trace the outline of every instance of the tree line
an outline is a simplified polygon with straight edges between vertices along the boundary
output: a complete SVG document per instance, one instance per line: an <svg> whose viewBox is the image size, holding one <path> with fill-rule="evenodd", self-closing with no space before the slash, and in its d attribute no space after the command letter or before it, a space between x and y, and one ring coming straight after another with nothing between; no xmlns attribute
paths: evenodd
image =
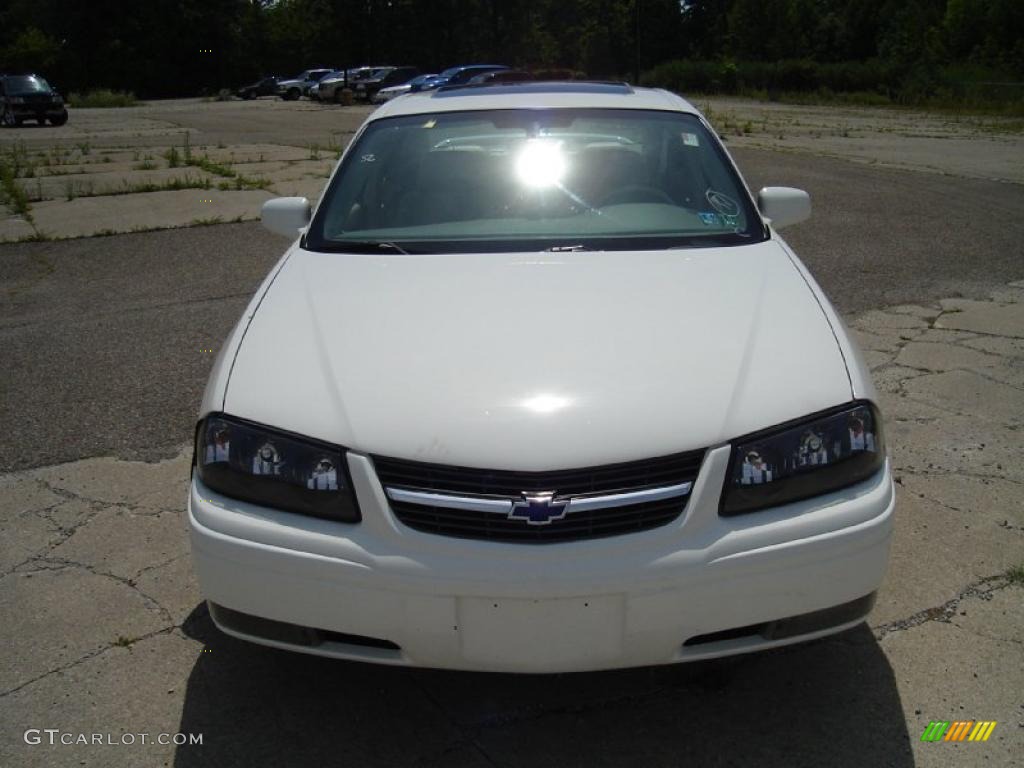
<svg viewBox="0 0 1024 768"><path fill-rule="evenodd" d="M0 72L37 71L66 91L105 88L132 91L143 97L194 95L237 85L265 74L291 75L308 66L348 67L371 63L410 64L432 71L463 62L493 62L528 68L577 70L596 78L632 79L639 68L655 83L668 62L674 62L679 87L728 89L743 84L746 71L755 82L771 81L783 61L813 77L796 77L792 82L821 86L824 72L857 70L854 86L935 89L950 77L987 82L1024 80L1024 2L1020 0L654 0L172 0L91 0L87 4L58 0L6 0L0 10Z"/></svg>

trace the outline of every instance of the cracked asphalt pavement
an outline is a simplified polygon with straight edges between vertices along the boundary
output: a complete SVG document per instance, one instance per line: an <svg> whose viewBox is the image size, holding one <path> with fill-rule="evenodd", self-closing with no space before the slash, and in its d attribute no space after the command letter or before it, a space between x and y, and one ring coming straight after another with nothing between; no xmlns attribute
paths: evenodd
<svg viewBox="0 0 1024 768"><path fill-rule="evenodd" d="M0 766L243 766L266 765L567 766L873 766L1020 765L1024 754L1024 286L1023 221L1024 186L872 167L814 156L743 148L735 153L751 184L790 183L811 189L816 218L786 234L846 317L875 374L898 486L897 525L889 574L869 623L838 636L766 653L701 663L595 674L508 676L379 667L296 655L234 641L213 628L192 574L183 519L194 412L215 350L285 243L248 223L65 241L0 246L0 434ZM994 720L999 723L985 744L920 742L930 720ZM135 735L133 744L26 744L26 729L57 729L63 734ZM140 737L202 733L202 745L143 744Z"/></svg>

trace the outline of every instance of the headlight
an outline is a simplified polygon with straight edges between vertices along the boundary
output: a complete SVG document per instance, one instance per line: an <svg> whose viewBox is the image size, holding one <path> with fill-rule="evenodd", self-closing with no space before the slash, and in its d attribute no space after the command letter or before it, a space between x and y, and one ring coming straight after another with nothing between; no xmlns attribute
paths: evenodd
<svg viewBox="0 0 1024 768"><path fill-rule="evenodd" d="M861 481L876 473L885 463L884 437L879 413L871 403L861 402L828 411L798 422L792 422L735 440L720 507L720 515L733 515L781 505L834 491Z"/></svg>
<svg viewBox="0 0 1024 768"><path fill-rule="evenodd" d="M215 413L199 423L196 441L196 465L200 480L210 489L229 497L291 512L347 522L356 522L361 519L348 471L345 452L337 446L313 440Z"/></svg>

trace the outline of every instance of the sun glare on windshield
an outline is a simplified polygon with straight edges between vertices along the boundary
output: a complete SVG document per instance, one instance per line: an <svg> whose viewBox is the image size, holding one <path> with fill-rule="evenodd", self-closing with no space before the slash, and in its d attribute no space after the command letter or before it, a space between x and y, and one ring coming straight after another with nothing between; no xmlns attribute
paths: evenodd
<svg viewBox="0 0 1024 768"><path fill-rule="evenodd" d="M524 145L516 161L516 170L519 180L526 186L539 189L554 187L562 181L566 170L566 159L561 147L561 142L548 139L530 139Z"/></svg>

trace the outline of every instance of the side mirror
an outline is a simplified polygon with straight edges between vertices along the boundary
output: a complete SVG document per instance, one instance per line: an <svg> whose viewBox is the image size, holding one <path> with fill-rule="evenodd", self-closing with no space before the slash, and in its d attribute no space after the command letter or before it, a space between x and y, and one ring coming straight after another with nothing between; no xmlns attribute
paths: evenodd
<svg viewBox="0 0 1024 768"><path fill-rule="evenodd" d="M758 207L763 216L769 220L774 229L778 230L784 227L799 223L809 219L811 212L811 203L809 195L803 190L787 187L765 187L760 190L758 197Z"/></svg>
<svg viewBox="0 0 1024 768"><path fill-rule="evenodd" d="M307 198L301 197L278 197L265 202L261 210L261 221L264 227L273 232L294 240L300 230L307 226L311 218L311 206Z"/></svg>

